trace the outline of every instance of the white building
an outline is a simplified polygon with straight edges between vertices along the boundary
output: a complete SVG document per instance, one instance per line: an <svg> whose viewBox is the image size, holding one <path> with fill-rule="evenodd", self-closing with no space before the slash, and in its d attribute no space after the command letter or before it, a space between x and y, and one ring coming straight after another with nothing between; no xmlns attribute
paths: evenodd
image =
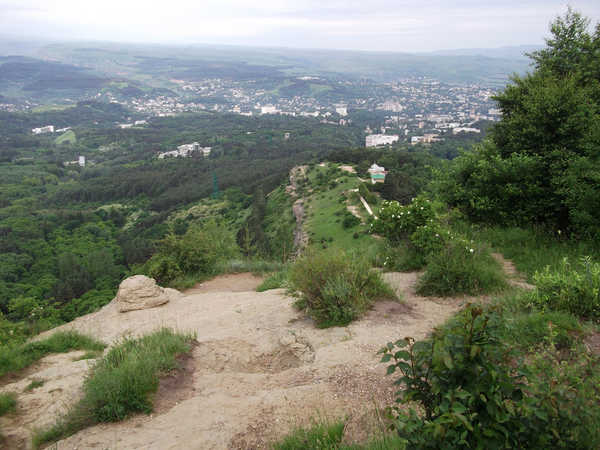
<svg viewBox="0 0 600 450"><path fill-rule="evenodd" d="M124 129L132 128L133 127L133 123L128 123L126 124L118 124L119 128Z"/></svg>
<svg viewBox="0 0 600 450"><path fill-rule="evenodd" d="M366 147L374 147L386 145L391 145L399 140L399 136L397 135L373 134L366 136L365 143Z"/></svg>
<svg viewBox="0 0 600 450"><path fill-rule="evenodd" d="M45 127L36 128L32 129L32 133L37 135L38 134L50 133L54 133L54 127L53 125L43 126Z"/></svg>
<svg viewBox="0 0 600 450"><path fill-rule="evenodd" d="M385 176L387 173L385 170L385 168L374 163L368 170L368 172L370 175L372 184L379 183L383 183L385 180Z"/></svg>
<svg viewBox="0 0 600 450"><path fill-rule="evenodd" d="M426 135L418 136L413 136L411 139L411 145L415 145L420 143L429 144L433 142L437 142L444 139L440 138L437 134L424 134Z"/></svg>
<svg viewBox="0 0 600 450"><path fill-rule="evenodd" d="M142 125L148 124L147 123L147 121L145 120L138 120L133 123L137 126Z"/></svg>
<svg viewBox="0 0 600 450"><path fill-rule="evenodd" d="M206 157L210 155L212 147L201 147L198 142L194 142L190 144L183 144L178 146L176 150L160 153L158 156L159 159L163 159L166 157L191 157L193 152L202 152L203 156Z"/></svg>
<svg viewBox="0 0 600 450"><path fill-rule="evenodd" d="M454 135L455 135L461 132L470 133L478 133L482 132L480 130L476 128L464 127L459 127L451 129Z"/></svg>
<svg viewBox="0 0 600 450"><path fill-rule="evenodd" d="M335 112L341 116L347 116L348 114L346 105L338 105L340 106L336 106L335 110L337 111Z"/></svg>
<svg viewBox="0 0 600 450"><path fill-rule="evenodd" d="M78 165L81 167L85 167L86 161L86 160L85 156L80 155L78 158Z"/></svg>
<svg viewBox="0 0 600 450"><path fill-rule="evenodd" d="M261 114L276 114L280 111L275 106L271 105L264 105L266 106L261 106Z"/></svg>

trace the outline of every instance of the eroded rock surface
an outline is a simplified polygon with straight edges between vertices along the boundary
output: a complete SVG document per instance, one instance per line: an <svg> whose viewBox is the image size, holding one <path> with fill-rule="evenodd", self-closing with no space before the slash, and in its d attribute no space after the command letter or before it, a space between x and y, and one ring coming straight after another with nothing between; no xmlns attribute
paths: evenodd
<svg viewBox="0 0 600 450"><path fill-rule="evenodd" d="M153 308L167 303L171 300L179 298L182 295L177 290L168 288L163 288L157 285L155 280L143 275L136 275L125 279L120 285L115 300L119 312L125 312Z"/></svg>

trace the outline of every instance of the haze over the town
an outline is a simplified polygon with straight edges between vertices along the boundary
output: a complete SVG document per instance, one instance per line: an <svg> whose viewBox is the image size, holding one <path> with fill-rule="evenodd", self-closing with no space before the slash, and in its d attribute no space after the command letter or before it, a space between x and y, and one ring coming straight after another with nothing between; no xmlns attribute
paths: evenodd
<svg viewBox="0 0 600 450"><path fill-rule="evenodd" d="M425 52L443 49L478 48L542 44L550 22L568 7L565 2L556 0L509 1L486 1L461 0L454 2L435 0L414 1L376 0L369 2L351 0L332 0L325 2L313 0L263 0L256 2L241 0L174 0L167 2L150 2L143 0L106 0L99 2L72 0L0 0L0 33L11 38L37 40L101 40L105 41L182 44L216 44L411 52ZM574 0L569 3L574 9L583 11L594 21L600 18L600 2L593 0Z"/></svg>

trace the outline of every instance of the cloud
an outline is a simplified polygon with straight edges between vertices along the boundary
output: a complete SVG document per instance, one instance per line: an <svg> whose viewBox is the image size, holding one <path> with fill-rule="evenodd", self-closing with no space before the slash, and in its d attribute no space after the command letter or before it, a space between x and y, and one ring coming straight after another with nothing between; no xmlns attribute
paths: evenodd
<svg viewBox="0 0 600 450"><path fill-rule="evenodd" d="M515 1L457 0L450 5L442 0L409 1L405 0L263 0L251 2L244 0L170 0L166 2L150 2L146 0L103 0L99 2L82 0L0 0L0 29L5 33L39 38L70 39L94 39L118 41L244 44L331 48L350 48L377 50L417 51L470 46L498 46L541 42L551 20L567 8L562 1L550 0ZM573 0L570 5L596 20L600 17L600 3L587 0Z"/></svg>

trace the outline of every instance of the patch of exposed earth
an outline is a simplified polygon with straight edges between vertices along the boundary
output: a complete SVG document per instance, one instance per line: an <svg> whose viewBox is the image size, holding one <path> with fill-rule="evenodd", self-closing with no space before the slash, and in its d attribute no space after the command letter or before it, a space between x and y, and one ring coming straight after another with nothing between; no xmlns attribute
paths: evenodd
<svg viewBox="0 0 600 450"><path fill-rule="evenodd" d="M309 424L312 418L348 418L347 432L350 440L360 440L377 427L375 409L381 410L392 403L395 389L377 352L385 343L407 336L423 338L452 315L467 300L418 297L413 290L418 274L390 273L383 276L404 297L404 302L379 302L364 318L345 327L318 329L292 306L293 300L280 289L259 293L245 289L251 286L248 274L228 275L203 284L180 298L157 308L119 313L114 302L95 313L81 317L57 330L74 329L111 344L128 335L143 335L163 326L196 333L198 342L190 356L181 361L184 368L182 372L170 374L161 384L157 396L155 413L148 415L139 415L120 423L92 426L58 443L56 449L96 448L123 449L188 449L263 448L296 426ZM89 366L89 361L73 361L78 353L45 357L36 373L28 372L27 377L2 386L0 390L19 392L19 412L13 416L0 418L0 426L13 442L25 448L34 428L48 425L80 397L82 383ZM46 380L45 384L29 393L22 393L33 377Z"/></svg>

